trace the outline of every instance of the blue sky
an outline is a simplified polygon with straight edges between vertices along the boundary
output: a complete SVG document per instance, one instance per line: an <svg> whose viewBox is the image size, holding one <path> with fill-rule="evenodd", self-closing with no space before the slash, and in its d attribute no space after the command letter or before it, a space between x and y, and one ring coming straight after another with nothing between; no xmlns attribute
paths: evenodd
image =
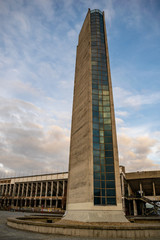
<svg viewBox="0 0 160 240"><path fill-rule="evenodd" d="M70 132L76 52L78 37L82 24L89 8L92 9L97 8L105 12L109 49L116 118L120 164L125 165L127 171L155 170L160 168L160 113L159 109L160 99L160 0L101 0L97 1L91 0L34 0L30 1L24 0L0 0L0 121L0 177L59 171L66 171L68 167Z"/></svg>

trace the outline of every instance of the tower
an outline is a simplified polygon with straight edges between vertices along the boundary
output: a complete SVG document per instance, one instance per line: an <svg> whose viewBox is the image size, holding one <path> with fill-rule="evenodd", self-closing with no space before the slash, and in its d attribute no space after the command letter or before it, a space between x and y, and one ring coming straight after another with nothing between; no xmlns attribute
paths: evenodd
<svg viewBox="0 0 160 240"><path fill-rule="evenodd" d="M119 166L117 142L113 100L111 79L106 31L104 13L98 10L89 10L79 35L79 39L77 49L75 74L72 119L70 148L69 171L67 199L67 209L65 219L89 222L122 222L127 221L122 210L122 205L120 183Z"/></svg>

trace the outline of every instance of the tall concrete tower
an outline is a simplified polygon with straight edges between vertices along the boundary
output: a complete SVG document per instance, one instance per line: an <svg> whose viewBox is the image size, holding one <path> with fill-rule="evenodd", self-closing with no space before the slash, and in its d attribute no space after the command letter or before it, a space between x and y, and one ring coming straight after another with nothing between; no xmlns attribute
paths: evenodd
<svg viewBox="0 0 160 240"><path fill-rule="evenodd" d="M67 196L67 209L65 219L89 222L122 222L127 221L122 210L122 205L120 184L119 165L117 143L115 120L111 79L106 30L104 12L89 9L81 30L79 35L79 39L77 49L75 75L72 120L69 167L68 191Z"/></svg>

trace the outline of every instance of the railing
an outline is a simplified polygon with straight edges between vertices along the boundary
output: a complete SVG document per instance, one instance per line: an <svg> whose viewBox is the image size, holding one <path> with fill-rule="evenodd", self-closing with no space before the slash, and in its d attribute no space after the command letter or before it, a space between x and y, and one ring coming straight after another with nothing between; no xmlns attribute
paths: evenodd
<svg viewBox="0 0 160 240"><path fill-rule="evenodd" d="M92 13L97 12L103 15L103 12L98 9L94 9L90 11Z"/></svg>
<svg viewBox="0 0 160 240"><path fill-rule="evenodd" d="M148 203L152 205L154 207L148 211L149 212L145 214L148 215L154 212L154 213L158 214L159 209L160 209L158 205L157 206L156 202L154 202L151 200L143 196L127 196L129 197L125 197L125 199L130 200L140 200L146 203Z"/></svg>

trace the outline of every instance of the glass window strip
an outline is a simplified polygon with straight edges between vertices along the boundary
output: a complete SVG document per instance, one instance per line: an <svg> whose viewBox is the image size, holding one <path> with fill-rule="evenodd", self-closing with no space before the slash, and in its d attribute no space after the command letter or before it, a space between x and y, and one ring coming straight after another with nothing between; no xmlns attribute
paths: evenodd
<svg viewBox="0 0 160 240"><path fill-rule="evenodd" d="M114 174L113 146L112 139L111 115L110 113L110 103L108 83L107 70L107 64L106 57L104 36L103 17L98 13L93 11L91 14L91 49L92 71L92 100L93 122L93 150L94 172L94 205L115 205L116 203L114 184L115 177ZM107 190L109 194L107 197ZM115 196L109 196L113 194ZM111 183L109 186L109 181ZM110 197L110 200L107 199Z"/></svg>

